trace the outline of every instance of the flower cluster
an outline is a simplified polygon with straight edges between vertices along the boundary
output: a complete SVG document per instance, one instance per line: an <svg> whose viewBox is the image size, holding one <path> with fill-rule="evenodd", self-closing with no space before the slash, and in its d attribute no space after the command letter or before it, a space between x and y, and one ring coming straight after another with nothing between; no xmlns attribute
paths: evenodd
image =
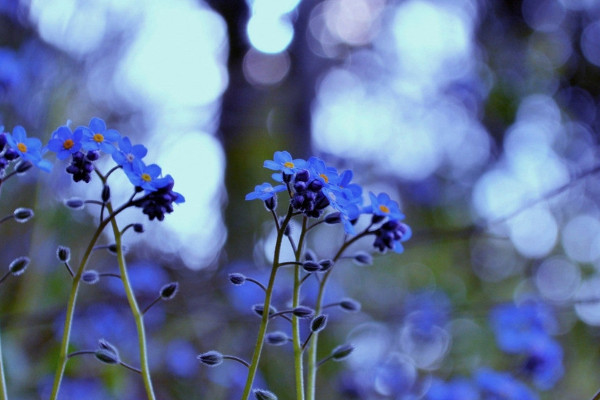
<svg viewBox="0 0 600 400"><path fill-rule="evenodd" d="M83 181L87 183L91 180L92 174L95 170L94 162L99 159L102 154L110 154L117 165L115 168L122 168L137 193L144 192L144 196L133 201L133 205L140 207L150 220L157 219L163 221L165 213L173 212L173 203L181 203L185 201L182 195L173 191L174 180L170 175L162 176L161 168L155 164L146 165L142 159L147 155L147 150L144 146L139 144L133 145L128 137L122 135L114 129L107 129L106 123L101 118L92 118L88 126L79 126L72 132L68 123L54 131L46 149L56 153L58 160L72 159L66 169L75 182Z"/></svg>
<svg viewBox="0 0 600 400"><path fill-rule="evenodd" d="M374 247L383 253L388 249L398 252L403 252L402 243L410 238L411 231L409 226L401 222L404 218L397 202L393 201L386 193L376 194L369 192L369 204L363 204L363 188L352 182L353 173L349 169L339 173L335 168L326 165L324 161L316 157L311 157L307 160L295 159L286 151L275 151L273 160L264 161L264 167L274 171L272 178L280 184L274 186L268 182L256 186L254 191L246 195L246 200L260 199L264 201L268 209L272 210L276 206L276 194L287 190L290 200L290 206L296 211L310 218L320 218L329 207L334 210L324 218L326 223L342 223L346 233L352 235L356 234L354 226L361 214L371 215L372 222L369 228L379 225L367 233L375 235Z"/></svg>
<svg viewBox="0 0 600 400"><path fill-rule="evenodd" d="M15 164L17 172L23 172L30 168L32 164L47 172L51 170L52 166L50 162L42 158L43 151L41 141L36 138L28 138L25 129L21 126L14 126L12 133L3 132L4 128L0 126L0 180L4 175L9 164Z"/></svg>

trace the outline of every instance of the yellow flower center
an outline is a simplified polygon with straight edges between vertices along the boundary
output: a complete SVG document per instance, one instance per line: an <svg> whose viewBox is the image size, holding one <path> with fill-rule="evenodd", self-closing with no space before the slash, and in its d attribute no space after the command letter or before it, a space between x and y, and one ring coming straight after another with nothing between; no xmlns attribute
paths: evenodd
<svg viewBox="0 0 600 400"><path fill-rule="evenodd" d="M328 183L329 182L329 178L324 174L320 174L319 176L323 179L325 183Z"/></svg>
<svg viewBox="0 0 600 400"><path fill-rule="evenodd" d="M66 139L63 143L63 148L67 150L71 149L74 145L74 141L71 139Z"/></svg>
<svg viewBox="0 0 600 400"><path fill-rule="evenodd" d="M289 168L294 168L294 166L295 166L293 162L288 162L290 161L284 163L284 167Z"/></svg>
<svg viewBox="0 0 600 400"><path fill-rule="evenodd" d="M379 209L383 212L387 214L388 212L389 214L390 210L387 206L383 205L379 205Z"/></svg>
<svg viewBox="0 0 600 400"><path fill-rule="evenodd" d="M104 137L101 133L97 133L93 135L93 140L98 143L102 143L104 141Z"/></svg>
<svg viewBox="0 0 600 400"><path fill-rule="evenodd" d="M27 146L23 143L18 143L17 146L18 149L23 153L27 152Z"/></svg>
<svg viewBox="0 0 600 400"><path fill-rule="evenodd" d="M144 182L148 182L152 181L152 179L150 175L146 173L143 173L141 176L142 180L146 181Z"/></svg>

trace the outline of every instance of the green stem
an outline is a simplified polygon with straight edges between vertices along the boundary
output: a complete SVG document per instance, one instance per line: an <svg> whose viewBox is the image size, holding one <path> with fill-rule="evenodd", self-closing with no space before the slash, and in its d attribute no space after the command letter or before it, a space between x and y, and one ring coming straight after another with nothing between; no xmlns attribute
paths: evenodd
<svg viewBox="0 0 600 400"><path fill-rule="evenodd" d="M292 316L292 327L294 356L295 376L296 384L296 396L297 400L304 400L303 359L303 344L300 337L300 329L299 318L296 316ZM293 293L292 308L295 308L299 306L300 293L300 286L302 282L300 277L301 267L297 264L294 268L294 286ZM307 230L307 217L304 217L301 233L299 239L297 248L295 252L295 259L296 263L299 263L304 240Z"/></svg>
<svg viewBox="0 0 600 400"><path fill-rule="evenodd" d="M150 375L148 362L147 345L143 320L143 315L138 305L129 279L124 256L122 246L122 240L120 231L115 218L111 218L111 223L115 239L119 269L120 273L130 308L134 318L137 330L140 356L141 373L143 380L147 396L149 400L155 400L155 396ZM109 201L106 205L109 214L113 214L112 204Z"/></svg>
<svg viewBox="0 0 600 400"><path fill-rule="evenodd" d="M1 342L0 345L0 400L7 400L8 398L6 386L4 367L3 359L2 355Z"/></svg>
<svg viewBox="0 0 600 400"><path fill-rule="evenodd" d="M264 342L269 317L268 312L263 312L260 325L257 339L252 359L249 368L248 376L242 396L242 400L248 400L256 374ZM268 284L266 290L264 305L264 310L269 310L272 296L273 288L278 267L282 241L285 229L293 214L293 210L291 206L289 206L287 215L279 227L278 230L274 253L272 268Z"/></svg>
<svg viewBox="0 0 600 400"><path fill-rule="evenodd" d="M101 221L86 250L78 268L77 272L73 278L71 290L68 301L63 334L57 368L50 400L57 400L58 394L68 359L68 349L76 301L82 274L92 252L93 248L105 226L109 223L109 219Z"/></svg>
<svg viewBox="0 0 600 400"><path fill-rule="evenodd" d="M315 400L316 384L316 377L317 369L319 365L317 361L317 351L319 334L315 333L310 342L308 350L307 393L307 400ZM315 315L319 315L322 311L323 307L322 305L326 284L335 266L335 263L324 275L322 280L320 281L318 294L315 309ZM334 263L338 261L346 249L352 244L361 238L370 234L367 227L367 229L346 242L342 245L333 259Z"/></svg>

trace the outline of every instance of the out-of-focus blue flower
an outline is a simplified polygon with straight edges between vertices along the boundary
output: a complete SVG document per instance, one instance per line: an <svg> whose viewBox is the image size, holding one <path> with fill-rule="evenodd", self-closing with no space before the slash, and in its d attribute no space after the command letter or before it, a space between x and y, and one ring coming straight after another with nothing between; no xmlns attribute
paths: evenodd
<svg viewBox="0 0 600 400"><path fill-rule="evenodd" d="M83 137L82 146L84 150L88 151L99 150L105 153L111 154L116 151L116 149L113 143L117 142L121 137L119 132L113 129L107 129L106 124L102 119L94 117L90 120L89 127L80 127L83 131Z"/></svg>
<svg viewBox="0 0 600 400"><path fill-rule="evenodd" d="M147 148L140 144L132 145L130 139L127 137L122 137L118 140L119 150L112 153L112 157L114 161L125 169L130 168L131 170L134 160L140 160L147 155Z"/></svg>
<svg viewBox="0 0 600 400"><path fill-rule="evenodd" d="M254 192L249 193L245 196L245 200L250 200L259 199L264 201L271 198L278 192L284 191L287 187L284 185L278 185L274 187L269 183L265 183L255 186Z"/></svg>
<svg viewBox="0 0 600 400"><path fill-rule="evenodd" d="M47 145L47 149L56 153L56 155L59 160L63 160L80 150L82 146L83 130L79 128L72 132L68 125L59 127L52 135Z"/></svg>
<svg viewBox="0 0 600 400"><path fill-rule="evenodd" d="M448 322L450 318L450 302L447 296L442 291L422 291L408 294L404 301L404 311L406 315L405 322L410 328L412 333L422 338L426 338L432 335L433 331L436 327L443 328Z"/></svg>
<svg viewBox="0 0 600 400"><path fill-rule="evenodd" d="M113 400L116 398L109 395L105 388L104 384L98 379L81 378L71 379L64 377L61 383L60 394L60 398L67 399L105 400ZM50 398L53 384L53 376L49 376L42 381L39 387L39 392L40 398ZM120 393L119 399L129 398L129 393Z"/></svg>
<svg viewBox="0 0 600 400"><path fill-rule="evenodd" d="M191 377L196 375L197 373L199 363L196 357L197 352L189 342L182 340L173 340L166 347L165 361L169 370L175 375L181 377Z"/></svg>
<svg viewBox="0 0 600 400"><path fill-rule="evenodd" d="M548 306L540 302L529 302L518 306L513 304L502 304L497 306L491 311L490 318L491 326L496 336L497 343L501 350L510 353L518 353L527 352L537 341L545 339L548 335L548 329L557 323Z"/></svg>
<svg viewBox="0 0 600 400"><path fill-rule="evenodd" d="M19 156L25 160L30 162L39 168L47 172L51 170L52 164L47 161L42 159L42 152L41 154L42 146L41 141L37 138L28 138L25 129L21 126L14 126L12 133L13 134L5 133L7 143L13 150L17 152Z"/></svg>
<svg viewBox="0 0 600 400"><path fill-rule="evenodd" d="M370 192L369 195L371 202L370 210L373 214L378 216L387 217L391 220L401 220L405 217L400 211L398 203L392 200L387 193L380 193L377 197L374 193Z"/></svg>
<svg viewBox="0 0 600 400"><path fill-rule="evenodd" d="M290 175L301 169L305 168L306 161L302 159L293 159L290 153L286 151L276 151L274 154L274 159L264 161L264 167L276 171L281 171L286 174Z"/></svg>
<svg viewBox="0 0 600 400"><path fill-rule="evenodd" d="M427 400L478 400L480 399L478 391L474 384L468 380L463 378L458 378L448 382L444 382L438 379L433 380L426 397Z"/></svg>
<svg viewBox="0 0 600 400"><path fill-rule="evenodd" d="M534 400L538 399L537 395L532 392L526 385L516 379L511 375L507 373L500 373L487 368L481 368L476 374L475 379L483 395L484 399L520 400Z"/></svg>
<svg viewBox="0 0 600 400"><path fill-rule="evenodd" d="M156 164L146 165L139 159L135 159L131 165L131 167L123 170L132 184L137 187L140 187L146 191L146 193L151 193L165 186L169 183L167 178L160 178L162 172L160 167Z"/></svg>
<svg viewBox="0 0 600 400"><path fill-rule="evenodd" d="M15 52L11 49L5 48L0 48L0 95L2 95L9 92L20 84L23 78L23 74L22 67ZM2 8L0 4L0 11Z"/></svg>
<svg viewBox="0 0 600 400"><path fill-rule="evenodd" d="M563 351L561 346L555 341L548 337L544 340L538 341L532 344L532 347L528 350L523 368L531 378L535 386L542 390L546 390L550 389L561 379L564 374L564 368L562 363L563 357Z"/></svg>

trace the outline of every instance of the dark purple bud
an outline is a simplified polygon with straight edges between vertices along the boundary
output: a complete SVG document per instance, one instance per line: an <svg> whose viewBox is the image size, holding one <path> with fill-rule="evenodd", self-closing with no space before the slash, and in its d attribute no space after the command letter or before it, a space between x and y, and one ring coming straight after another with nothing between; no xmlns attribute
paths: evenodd
<svg viewBox="0 0 600 400"><path fill-rule="evenodd" d="M382 221L386 218L385 216L377 215L373 214L372 218L371 220L372 224L376 224Z"/></svg>
<svg viewBox="0 0 600 400"><path fill-rule="evenodd" d="M33 167L33 165L31 162L27 161L23 161L19 162L15 169L15 170L17 173L18 174L22 174L24 173Z"/></svg>
<svg viewBox="0 0 600 400"><path fill-rule="evenodd" d="M317 257L313 250L307 248L304 254L304 257L306 261L316 261L317 259Z"/></svg>
<svg viewBox="0 0 600 400"><path fill-rule="evenodd" d="M321 331L326 327L327 321L327 315L322 314L317 316L311 321L311 323L310 328L311 332L316 333Z"/></svg>
<svg viewBox="0 0 600 400"><path fill-rule="evenodd" d="M107 202L110 200L110 188L108 185L104 185L102 190L101 197L102 202L106 203Z"/></svg>
<svg viewBox="0 0 600 400"><path fill-rule="evenodd" d="M0 133L0 152L3 149L7 142L6 137L4 133Z"/></svg>
<svg viewBox="0 0 600 400"><path fill-rule="evenodd" d="M144 231L144 227L143 225L139 223L135 223L134 225L133 223L133 230L137 233L143 233Z"/></svg>
<svg viewBox="0 0 600 400"><path fill-rule="evenodd" d="M86 158L90 161L97 161L95 160L99 159L100 155L99 151L94 150L92 151L88 151L84 158Z"/></svg>
<svg viewBox="0 0 600 400"><path fill-rule="evenodd" d="M160 290L160 295L161 299L166 301L169 300L173 299L176 295L178 290L178 282L172 282L163 286Z"/></svg>
<svg viewBox="0 0 600 400"><path fill-rule="evenodd" d="M291 180L293 176L293 174L288 174L284 172L282 174L282 178L284 183L288 183L292 181Z"/></svg>
<svg viewBox="0 0 600 400"><path fill-rule="evenodd" d="M310 273L314 272L322 270L321 269L321 265L316 262L312 261L307 261L303 263L302 267L305 271Z"/></svg>
<svg viewBox="0 0 600 400"><path fill-rule="evenodd" d="M240 273L230 273L229 275L229 279L232 284L238 286L244 284L246 280L246 276Z"/></svg>
<svg viewBox="0 0 600 400"><path fill-rule="evenodd" d="M302 306L298 306L292 310L292 314L297 317L302 318L309 318L313 316L314 314L314 310L308 307Z"/></svg>
<svg viewBox="0 0 600 400"><path fill-rule="evenodd" d="M19 157L19 153L13 149L10 148L6 150L4 156L8 161L12 161L18 158Z"/></svg>
<svg viewBox="0 0 600 400"><path fill-rule="evenodd" d="M341 223L342 220L341 215L343 215L339 212L335 212L327 215L326 215L324 219L325 223L330 224L334 224Z"/></svg>
<svg viewBox="0 0 600 400"><path fill-rule="evenodd" d="M349 299L343 299L340 303L340 307L344 310L350 312L356 312L360 311L361 307L360 303L352 299L347 298Z"/></svg>
<svg viewBox="0 0 600 400"><path fill-rule="evenodd" d="M57 257L60 262L69 262L70 260L71 252L69 247L63 246L58 246L57 251Z"/></svg>
<svg viewBox="0 0 600 400"><path fill-rule="evenodd" d="M210 367L214 367L220 365L223 361L223 355L219 352L212 350L201 354L197 356L197 359L203 364Z"/></svg>
<svg viewBox="0 0 600 400"><path fill-rule="evenodd" d="M308 170L305 170L303 169L296 172L295 182L301 181L303 182L307 182L310 176L310 174Z"/></svg>
<svg viewBox="0 0 600 400"><path fill-rule="evenodd" d="M78 198L70 198L72 199L68 199L65 201L65 205L70 208L79 210L84 208L84 204L85 204L83 200Z"/></svg>
<svg viewBox="0 0 600 400"><path fill-rule="evenodd" d="M20 223L24 223L28 221L32 218L33 218L34 214L33 210L32 210L28 208L18 208L14 210L13 214L15 221L16 221Z"/></svg>
<svg viewBox="0 0 600 400"><path fill-rule="evenodd" d="M318 192L323 188L324 184L323 182L317 179L314 179L309 183L308 188L309 190L314 192Z"/></svg>
<svg viewBox="0 0 600 400"><path fill-rule="evenodd" d="M335 347L331 354L331 358L335 361L341 361L345 359L353 352L354 348L354 346L350 344L345 344Z"/></svg>
<svg viewBox="0 0 600 400"><path fill-rule="evenodd" d="M252 309L257 315L262 316L264 312L264 305L262 304L256 304L252 306ZM277 312L277 310L272 306L270 306L269 309L269 316Z"/></svg>
<svg viewBox="0 0 600 400"><path fill-rule="evenodd" d="M273 393L267 390L261 389L255 389L253 392L254 395L256 400L277 400L277 396Z"/></svg>
<svg viewBox="0 0 600 400"><path fill-rule="evenodd" d="M359 265L371 265L373 261L373 259L372 255L368 253L363 251L358 251L360 252L355 253L353 257L353 260Z"/></svg>
<svg viewBox="0 0 600 400"><path fill-rule="evenodd" d="M323 272L329 270L334 264L334 262L330 259L323 259L318 262L321 268L322 273Z"/></svg>
<svg viewBox="0 0 600 400"><path fill-rule="evenodd" d="M264 199L264 204L267 209L267 210L271 211L277 208L277 197L278 196L274 195L273 196L265 200Z"/></svg>
<svg viewBox="0 0 600 400"><path fill-rule="evenodd" d="M9 265L9 269L10 273L14 276L18 276L24 273L30 262L29 258L25 256L24 256L14 259Z"/></svg>
<svg viewBox="0 0 600 400"><path fill-rule="evenodd" d="M97 283L100 279L99 273L97 271L93 270L87 270L89 271L84 271L81 276L81 281L89 285L93 285Z"/></svg>
<svg viewBox="0 0 600 400"><path fill-rule="evenodd" d="M275 331L275 332L268 333L265 338L265 343L276 346L284 345L290 341L290 338L283 332L279 331Z"/></svg>
<svg viewBox="0 0 600 400"><path fill-rule="evenodd" d="M307 185L306 182L302 181L299 181L295 182L293 187L296 192L301 192L305 190L306 190Z"/></svg>

